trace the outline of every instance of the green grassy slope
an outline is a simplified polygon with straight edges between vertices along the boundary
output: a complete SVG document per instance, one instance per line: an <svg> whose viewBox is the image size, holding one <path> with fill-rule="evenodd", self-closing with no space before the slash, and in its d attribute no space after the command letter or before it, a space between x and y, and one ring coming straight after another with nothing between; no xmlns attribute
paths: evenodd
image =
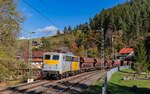
<svg viewBox="0 0 150 94"><path fill-rule="evenodd" d="M67 46L64 44L64 40L67 39L70 41L73 41L72 35L70 34L61 34L59 35L52 36L44 37L50 42L52 51L54 49L56 49ZM33 39L36 40L38 42L40 42L40 39Z"/></svg>
<svg viewBox="0 0 150 94"><path fill-rule="evenodd" d="M150 94L150 80L122 80L124 76L128 75L128 74L133 72L133 70L123 70L119 72L117 72L114 74L109 82L108 89L108 94ZM138 87L137 92L133 92L132 93L131 88L134 84L135 85Z"/></svg>

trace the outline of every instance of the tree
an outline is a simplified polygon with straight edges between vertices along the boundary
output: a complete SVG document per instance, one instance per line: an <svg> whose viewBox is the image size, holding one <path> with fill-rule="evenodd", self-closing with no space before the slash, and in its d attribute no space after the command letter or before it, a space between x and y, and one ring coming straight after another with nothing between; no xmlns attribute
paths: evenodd
<svg viewBox="0 0 150 94"><path fill-rule="evenodd" d="M135 64L135 68L138 74L139 73L142 71L143 71L147 72L149 67L149 64L147 60L147 52L144 44L143 41L140 41L138 45L137 43L136 51L135 49L136 53L135 57L136 63Z"/></svg>
<svg viewBox="0 0 150 94"><path fill-rule="evenodd" d="M100 18L100 27L104 27L104 22L105 20L104 15L105 17L104 13L105 15L105 11L103 7L101 14L100 12L99 20Z"/></svg>
<svg viewBox="0 0 150 94"><path fill-rule="evenodd" d="M68 48L70 45L70 43L69 39L64 37L64 43Z"/></svg>
<svg viewBox="0 0 150 94"><path fill-rule="evenodd" d="M59 28L57 31L57 35L60 35L61 34Z"/></svg>
<svg viewBox="0 0 150 94"><path fill-rule="evenodd" d="M68 28L68 32L71 32L72 30L70 25Z"/></svg>
<svg viewBox="0 0 150 94"><path fill-rule="evenodd" d="M95 21L91 18L89 19L90 21L90 26L93 30L95 26Z"/></svg>
<svg viewBox="0 0 150 94"><path fill-rule="evenodd" d="M144 34L148 32L149 24L150 21L148 21L148 16L146 11L144 11L143 15L142 13L143 23L143 32L142 33ZM144 33L144 31L145 31L145 32Z"/></svg>
<svg viewBox="0 0 150 94"><path fill-rule="evenodd" d="M50 51L51 49L50 41L49 41L43 37L41 39L42 46L40 47L44 50L42 51Z"/></svg>
<svg viewBox="0 0 150 94"><path fill-rule="evenodd" d="M4 80L3 81L10 78L10 77L14 76L15 73L16 71L15 67L16 69L17 62L14 57L16 55L15 53L16 51L15 46L16 40L20 31L21 27L20 29L20 24L23 22L24 18L25 17L20 16L18 11L17 8L17 0L0 0L0 11L1 9L0 14L0 53L4 53L2 54L0 54L0 59L1 57L0 61L1 65L0 66L1 66L0 71L0 80Z"/></svg>
<svg viewBox="0 0 150 94"><path fill-rule="evenodd" d="M2 64L0 64L0 81L6 81L6 80L9 76L9 71L7 67L6 67Z"/></svg>
<svg viewBox="0 0 150 94"><path fill-rule="evenodd" d="M63 32L66 33L68 32L67 27L65 25Z"/></svg>

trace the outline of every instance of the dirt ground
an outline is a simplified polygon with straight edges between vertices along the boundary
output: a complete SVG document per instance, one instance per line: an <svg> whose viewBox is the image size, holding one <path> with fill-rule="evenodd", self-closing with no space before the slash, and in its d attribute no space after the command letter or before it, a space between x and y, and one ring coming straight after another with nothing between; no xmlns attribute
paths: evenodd
<svg viewBox="0 0 150 94"><path fill-rule="evenodd" d="M7 86L7 84L3 82L0 83L0 88L3 88Z"/></svg>

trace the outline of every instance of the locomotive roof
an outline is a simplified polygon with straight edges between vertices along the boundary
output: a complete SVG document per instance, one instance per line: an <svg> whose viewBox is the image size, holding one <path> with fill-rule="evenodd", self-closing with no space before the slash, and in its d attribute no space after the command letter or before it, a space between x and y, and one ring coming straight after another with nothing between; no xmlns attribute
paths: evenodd
<svg viewBox="0 0 150 94"><path fill-rule="evenodd" d="M71 53L65 53L53 52L46 52L43 54L55 54L57 55L62 54L64 55L75 56Z"/></svg>

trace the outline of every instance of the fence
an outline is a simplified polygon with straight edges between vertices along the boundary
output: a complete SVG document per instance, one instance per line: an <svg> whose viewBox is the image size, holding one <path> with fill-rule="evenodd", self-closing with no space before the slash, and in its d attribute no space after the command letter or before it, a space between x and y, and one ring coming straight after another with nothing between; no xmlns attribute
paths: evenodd
<svg viewBox="0 0 150 94"><path fill-rule="evenodd" d="M107 94L107 90L108 82L110 79L112 75L113 74L118 71L124 69L129 69L131 67L127 66L122 66L114 68L107 72L107 75L104 81L104 87L102 87L102 94Z"/></svg>

